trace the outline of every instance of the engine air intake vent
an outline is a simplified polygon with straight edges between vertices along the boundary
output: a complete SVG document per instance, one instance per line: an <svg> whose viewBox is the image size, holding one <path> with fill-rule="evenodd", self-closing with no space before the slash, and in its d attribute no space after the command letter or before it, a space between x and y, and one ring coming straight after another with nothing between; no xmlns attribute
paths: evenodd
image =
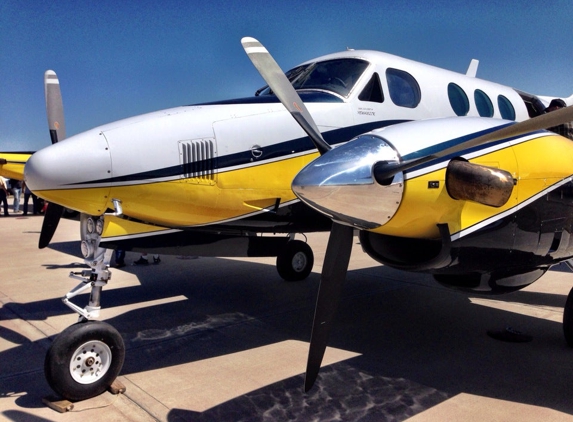
<svg viewBox="0 0 573 422"><path fill-rule="evenodd" d="M207 182L214 181L215 175L216 147L213 139L199 139L201 140L179 141L179 146L180 158L183 171L182 177L188 179L190 178L203 180Z"/></svg>

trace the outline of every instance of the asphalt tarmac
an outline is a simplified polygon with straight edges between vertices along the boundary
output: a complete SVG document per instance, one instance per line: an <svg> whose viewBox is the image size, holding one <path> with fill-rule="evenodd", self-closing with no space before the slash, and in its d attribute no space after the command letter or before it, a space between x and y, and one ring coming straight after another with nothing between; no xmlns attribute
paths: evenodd
<svg viewBox="0 0 573 422"><path fill-rule="evenodd" d="M416 421L474 420L501 421L573 421L573 352L564 341L561 322L566 297L573 284L573 274L563 266L556 267L529 288L506 296L484 297L468 295L442 288L429 275L405 273L379 265L363 253L356 237L348 277L324 365L314 388L308 394L303 391L305 364L315 302L328 233L308 235L308 241L315 254L315 270L305 282L284 283L276 272L273 258L238 259L161 256L161 264L143 267L131 265L140 255L127 252L126 267L116 270L103 292L101 318L119 330L127 346L126 360L118 380L126 386L125 394L114 395L108 392L91 399L74 403L71 411L61 414L47 407L41 399L54 394L43 377L44 354L57 334L78 319L59 299L78 283L67 275L83 267L79 247L79 222L63 219L49 248L36 249L43 217L19 215L0 218L0 419L11 421L83 421L94 418L107 421ZM517 343L495 340L487 335L487 330L504 330L508 325L533 337L531 342ZM87 294L74 299L82 308L87 302Z"/></svg>

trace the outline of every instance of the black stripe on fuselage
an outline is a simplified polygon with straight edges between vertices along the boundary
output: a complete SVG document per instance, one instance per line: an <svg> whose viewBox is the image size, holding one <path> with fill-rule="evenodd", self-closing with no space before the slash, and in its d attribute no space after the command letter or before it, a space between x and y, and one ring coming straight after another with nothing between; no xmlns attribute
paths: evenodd
<svg viewBox="0 0 573 422"><path fill-rule="evenodd" d="M182 164L174 166L138 173L105 179L86 181L69 185L71 186L102 183L119 183L143 181L182 176L206 168L212 168L218 173L247 164L252 165L253 156L251 150L200 161L183 166ZM269 160L285 159L294 154L314 151L315 147L307 136L259 148L264 159L254 164L263 165ZM326 142L332 145L336 145L348 141L357 136L375 129L405 122L405 120L388 120L368 123L336 129L323 133Z"/></svg>

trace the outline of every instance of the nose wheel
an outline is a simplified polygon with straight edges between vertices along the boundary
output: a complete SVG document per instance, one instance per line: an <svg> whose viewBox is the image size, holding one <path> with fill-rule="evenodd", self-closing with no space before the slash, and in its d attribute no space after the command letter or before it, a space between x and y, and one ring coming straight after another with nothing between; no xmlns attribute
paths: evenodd
<svg viewBox="0 0 573 422"><path fill-rule="evenodd" d="M311 271L314 263L314 258L312 250L308 244L299 240L291 240L286 245L285 249L277 257L276 266L279 274L285 281L299 281L307 278Z"/></svg>
<svg viewBox="0 0 573 422"><path fill-rule="evenodd" d="M69 327L57 336L48 351L45 360L44 369L46 378L51 388L63 397L72 401L84 400L98 395L105 391L111 385L118 375L123 365L125 353L124 343L120 334L109 324L97 321L86 321L77 323Z"/></svg>

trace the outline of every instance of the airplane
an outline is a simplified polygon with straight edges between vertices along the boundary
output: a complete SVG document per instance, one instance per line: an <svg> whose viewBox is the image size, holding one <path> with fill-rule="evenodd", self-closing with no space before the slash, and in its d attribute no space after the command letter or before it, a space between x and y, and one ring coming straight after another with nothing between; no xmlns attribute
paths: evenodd
<svg viewBox="0 0 573 422"><path fill-rule="evenodd" d="M487 294L510 292L531 284L553 265L573 257L570 208L573 191L571 164L573 145L570 140L543 129L573 120L573 106L546 114L540 97L476 77L477 63L473 60L465 75L380 52L352 49L307 61L284 73L260 42L250 37L242 39L243 48L267 84L252 97L178 107L121 120L66 138L59 80L52 70L45 73L46 99L52 144L28 157L23 176L32 191L49 202L40 239L40 247L48 245L64 208L80 212L81 250L89 269L69 275L81 282L62 299L80 318L55 338L45 360L45 376L52 389L68 400L82 400L99 394L110 386L120 372L126 352L120 335L111 325L93 319L99 316L102 289L111 279L110 263L114 249L201 256L277 256L277 269L284 280L303 280L310 273L314 260L311 249L294 235L315 231L331 231L320 283L304 387L308 392L317 377L346 273L355 230L366 253L382 264L407 271L428 272L447 287ZM569 294L563 321L566 339L573 347L573 294ZM89 291L91 299L84 308L72 303L71 298Z"/></svg>

